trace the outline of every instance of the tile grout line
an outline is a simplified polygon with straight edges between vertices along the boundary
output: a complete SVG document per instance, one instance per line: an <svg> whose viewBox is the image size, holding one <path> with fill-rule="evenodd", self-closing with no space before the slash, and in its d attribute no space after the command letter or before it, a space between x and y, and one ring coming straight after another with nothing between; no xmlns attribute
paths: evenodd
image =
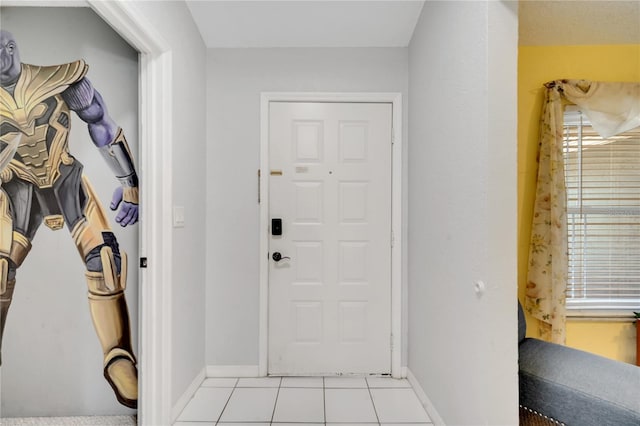
<svg viewBox="0 0 640 426"><path fill-rule="evenodd" d="M274 420L275 415L275 411L276 409L280 391L282 387L283 378L281 377L280 376L280 380L273 409L270 423L268 424L272 425Z"/></svg>
<svg viewBox="0 0 640 426"><path fill-rule="evenodd" d="M367 386L367 388L372 404L376 418L379 426L380 425L381 425L380 419L378 414L374 399L373 398L371 388L368 380L366 376L365 378L365 382Z"/></svg>
<svg viewBox="0 0 640 426"><path fill-rule="evenodd" d="M231 392L223 408L220 413L220 414L215 422L215 424L218 424L221 420L222 416L228 405L236 389L239 382L239 379L237 379Z"/></svg>

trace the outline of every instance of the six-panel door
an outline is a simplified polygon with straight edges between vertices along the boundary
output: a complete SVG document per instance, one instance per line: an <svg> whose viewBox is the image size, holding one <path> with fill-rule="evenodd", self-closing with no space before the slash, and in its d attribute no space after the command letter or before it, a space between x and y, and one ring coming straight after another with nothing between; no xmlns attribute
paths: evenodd
<svg viewBox="0 0 640 426"><path fill-rule="evenodd" d="M270 235L268 373L272 375L294 375L391 373L391 183L392 107L391 103L345 103L271 102L269 109L269 201L270 219L281 219L282 235ZM278 252L282 258L278 261L272 258Z"/></svg>

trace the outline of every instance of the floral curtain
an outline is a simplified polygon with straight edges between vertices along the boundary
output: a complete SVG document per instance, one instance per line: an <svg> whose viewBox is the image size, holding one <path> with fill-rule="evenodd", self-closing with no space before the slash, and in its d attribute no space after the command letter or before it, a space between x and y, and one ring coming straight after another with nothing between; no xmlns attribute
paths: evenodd
<svg viewBox="0 0 640 426"><path fill-rule="evenodd" d="M525 308L531 314L539 320L540 334L543 339L563 344L565 340L565 292L567 280L567 239L566 196L562 147L563 139L563 107L561 93L555 85L547 84L540 129L538 177L530 246Z"/></svg>
<svg viewBox="0 0 640 426"><path fill-rule="evenodd" d="M629 130L640 125L640 83L593 82L585 80L557 80L545 84L546 91L540 126L538 179L530 245L525 307L528 312L539 320L541 338L564 345L566 314L565 307L568 263L566 201L563 154L563 112L565 103L575 103L587 115L596 131L604 138Z"/></svg>

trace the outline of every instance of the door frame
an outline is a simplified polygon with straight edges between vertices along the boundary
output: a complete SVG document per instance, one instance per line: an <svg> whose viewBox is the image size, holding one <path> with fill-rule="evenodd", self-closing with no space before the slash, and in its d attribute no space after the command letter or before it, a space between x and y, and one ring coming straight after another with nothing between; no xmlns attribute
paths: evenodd
<svg viewBox="0 0 640 426"><path fill-rule="evenodd" d="M392 187L391 204L392 208L391 227L391 346L391 376L398 379L404 376L402 366L402 279L403 249L402 228L403 223L402 192L403 161L402 116L402 94L397 92L389 93L286 92L262 92L261 96L260 123L260 168L258 172L258 198L260 206L260 244L259 257L260 261L259 340L259 376L268 376L268 338L269 244L269 103L277 101L284 102L322 102L345 103L392 103L392 108Z"/></svg>
<svg viewBox="0 0 640 426"><path fill-rule="evenodd" d="M88 5L135 49L139 52L139 167L141 174L141 204L146 207L141 210L139 244L139 256L149 258L148 267L139 269L139 300L138 307L139 329L139 378L138 425L171 424L172 393L171 370L172 337L171 332L172 306L171 301L172 251L172 121L172 47L141 12L130 2L86 0ZM56 2L52 1L52 6L57 6Z"/></svg>

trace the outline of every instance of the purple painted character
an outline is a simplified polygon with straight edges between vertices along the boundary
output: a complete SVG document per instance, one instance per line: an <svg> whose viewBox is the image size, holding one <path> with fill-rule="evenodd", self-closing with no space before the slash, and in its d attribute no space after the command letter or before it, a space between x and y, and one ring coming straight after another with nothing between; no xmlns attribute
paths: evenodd
<svg viewBox="0 0 640 426"><path fill-rule="evenodd" d="M104 210L87 178L81 174L84 166L69 153L68 142L72 111L87 124L90 137L121 184L110 203L113 210L120 208L115 220L122 226L134 225L138 219L138 179L132 155L122 130L109 116L103 99L86 77L88 67L82 60L57 66L37 66L21 63L17 44L12 34L0 29L0 325L0 346L5 322L15 287L16 272L31 249L31 243L42 223L54 230L60 229L66 224L86 267L90 312L104 355L104 376L112 387L119 402L131 408L137 408L138 391L136 362L131 343L129 317L124 292L126 286L127 256L119 247Z"/></svg>

